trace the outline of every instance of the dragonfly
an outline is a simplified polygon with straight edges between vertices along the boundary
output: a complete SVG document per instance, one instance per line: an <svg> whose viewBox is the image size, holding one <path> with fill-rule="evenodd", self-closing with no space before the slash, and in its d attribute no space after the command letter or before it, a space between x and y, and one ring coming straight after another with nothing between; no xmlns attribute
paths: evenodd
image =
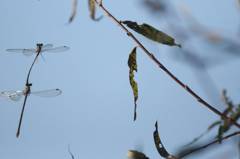
<svg viewBox="0 0 240 159"><path fill-rule="evenodd" d="M11 91L4 91L0 92L0 97L3 97L8 99L12 101L19 101L23 96L24 98L24 100L22 109L20 117L17 131L16 135L17 139L19 137L22 123L23 116L27 99L29 95L34 95L42 97L54 97L59 95L63 92L61 90L57 88L58 89L52 89L37 91L31 91L31 89L32 83L27 83L24 89L23 90Z"/></svg>
<svg viewBox="0 0 240 159"><path fill-rule="evenodd" d="M68 46L62 46L54 47L53 44L49 44L37 43L36 46L36 48L22 49L6 49L7 52L17 53L21 53L26 56L30 56L34 54L36 54L34 61L32 63L30 68L28 72L26 83L29 83L29 77L31 73L31 71L34 65L37 60L37 59L40 54L43 58L42 53L45 52L49 52L54 53L66 51L70 49Z"/></svg>
<svg viewBox="0 0 240 159"><path fill-rule="evenodd" d="M6 49L7 52L17 53L21 53L26 56L30 56L34 54L39 54L45 52L56 53L66 51L70 49L68 46L62 46L54 47L53 44L49 44L37 43L36 46L36 48L32 48L26 49L25 48L19 49Z"/></svg>

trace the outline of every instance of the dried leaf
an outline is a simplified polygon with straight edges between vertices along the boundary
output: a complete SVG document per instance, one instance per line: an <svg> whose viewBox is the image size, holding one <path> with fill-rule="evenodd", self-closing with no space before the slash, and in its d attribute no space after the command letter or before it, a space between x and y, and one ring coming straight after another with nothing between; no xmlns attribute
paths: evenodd
<svg viewBox="0 0 240 159"><path fill-rule="evenodd" d="M72 10L71 15L68 22L71 23L74 19L76 15L77 11L77 5L78 1L76 0L72 0Z"/></svg>
<svg viewBox="0 0 240 159"><path fill-rule="evenodd" d="M136 54L136 49L138 48L134 47L130 54L128 59L129 73L129 79L131 87L133 92L134 98L134 122L136 119L137 115L136 110L137 106L138 92L138 87L137 83L134 79L134 71L138 72L137 71L137 67Z"/></svg>
<svg viewBox="0 0 240 159"><path fill-rule="evenodd" d="M144 23L142 25L138 25L136 22L128 21L123 21L122 23L127 25L130 28L140 34L146 37L147 38L160 43L171 46L177 46L181 48L181 45L175 43L175 39L165 33L161 31L160 31L152 26L149 25Z"/></svg>
<svg viewBox="0 0 240 159"><path fill-rule="evenodd" d="M158 124L156 121L155 126L155 130L153 134L155 146L156 147L158 151L161 156L167 159L177 159L176 157L168 153L164 146L165 145L163 145L158 132Z"/></svg>
<svg viewBox="0 0 240 159"><path fill-rule="evenodd" d="M149 159L144 153L134 150L129 150L127 156L129 159Z"/></svg>

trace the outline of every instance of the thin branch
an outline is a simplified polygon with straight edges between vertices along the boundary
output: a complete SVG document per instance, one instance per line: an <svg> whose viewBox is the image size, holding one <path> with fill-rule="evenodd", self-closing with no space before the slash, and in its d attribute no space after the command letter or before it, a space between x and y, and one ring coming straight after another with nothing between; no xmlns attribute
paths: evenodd
<svg viewBox="0 0 240 159"><path fill-rule="evenodd" d="M203 99L188 86L185 84L180 80L163 65L153 54L148 51L145 47L130 31L117 19L103 6L102 1L103 0L97 1L99 0L95 0L96 4L104 11L107 16L111 19L126 32L129 37L133 39L133 40L148 56L157 66L169 76L179 85L184 89L200 103L204 106L206 107L213 112L221 117L230 121L236 126L239 128L240 128L240 123L239 125L236 121L220 112L220 111Z"/></svg>
<svg viewBox="0 0 240 159"><path fill-rule="evenodd" d="M183 158L195 152L199 151L215 144L218 143L220 144L220 141L222 141L230 138L237 135L240 135L240 131L236 131L238 132L235 132L224 137L220 139L217 139L207 144L191 150L192 151L187 152L184 154L180 156L179 157L179 158Z"/></svg>

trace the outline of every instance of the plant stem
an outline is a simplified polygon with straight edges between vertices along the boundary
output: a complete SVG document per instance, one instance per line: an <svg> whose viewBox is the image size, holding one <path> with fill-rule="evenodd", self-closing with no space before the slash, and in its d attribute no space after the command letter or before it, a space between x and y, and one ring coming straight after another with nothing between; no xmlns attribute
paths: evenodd
<svg viewBox="0 0 240 159"><path fill-rule="evenodd" d="M99 0L95 0L96 4L104 11L106 15L110 18L127 33L128 36L133 39L136 43L148 56L157 66L169 76L179 85L184 89L200 103L204 106L206 107L213 112L221 117L230 121L236 126L239 128L240 128L240 123L239 125L236 121L222 113L206 101L203 99L188 86L185 84L180 80L163 65L153 54L148 51L145 47L130 31L117 19L103 6L102 1L103 0L97 1Z"/></svg>

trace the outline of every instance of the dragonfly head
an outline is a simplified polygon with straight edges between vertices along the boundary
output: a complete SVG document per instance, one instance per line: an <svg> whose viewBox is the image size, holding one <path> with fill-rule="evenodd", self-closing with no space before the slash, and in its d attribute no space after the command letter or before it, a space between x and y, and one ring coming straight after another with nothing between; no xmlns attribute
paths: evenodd
<svg viewBox="0 0 240 159"><path fill-rule="evenodd" d="M43 45L43 43L37 43L37 45L36 43L37 47L42 47Z"/></svg>

